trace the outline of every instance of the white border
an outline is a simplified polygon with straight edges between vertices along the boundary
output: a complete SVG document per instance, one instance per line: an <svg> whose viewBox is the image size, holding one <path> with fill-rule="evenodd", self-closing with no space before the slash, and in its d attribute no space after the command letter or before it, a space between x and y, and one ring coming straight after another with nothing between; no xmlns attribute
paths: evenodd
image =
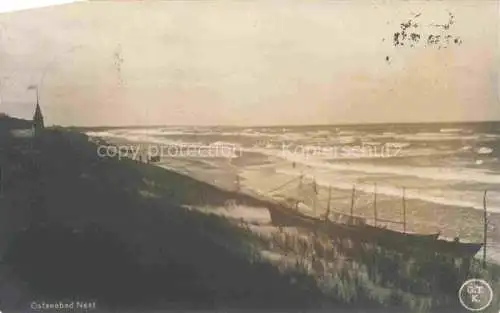
<svg viewBox="0 0 500 313"><path fill-rule="evenodd" d="M50 6L55 5L66 4L76 2L80 2L84 0L10 0L4 1L6 0L0 0L0 13L13 12L23 10L38 8Z"/></svg>

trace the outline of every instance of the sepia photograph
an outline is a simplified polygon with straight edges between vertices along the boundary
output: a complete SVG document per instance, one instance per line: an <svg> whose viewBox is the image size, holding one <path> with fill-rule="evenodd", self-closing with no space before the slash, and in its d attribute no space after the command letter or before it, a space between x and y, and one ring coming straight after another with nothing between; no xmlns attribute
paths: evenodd
<svg viewBox="0 0 500 313"><path fill-rule="evenodd" d="M19 1L0 2L0 312L282 312L431 313L500 312L500 0L338 0L294 1L139 0Z"/></svg>

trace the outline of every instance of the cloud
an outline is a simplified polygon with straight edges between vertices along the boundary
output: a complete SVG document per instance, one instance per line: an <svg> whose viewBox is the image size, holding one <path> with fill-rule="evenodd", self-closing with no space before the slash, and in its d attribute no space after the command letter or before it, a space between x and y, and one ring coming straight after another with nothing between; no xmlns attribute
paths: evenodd
<svg viewBox="0 0 500 313"><path fill-rule="evenodd" d="M473 5L460 2L426 3L376 6L333 2L298 4L285 6L264 2L237 2L219 3L191 1L87 1L86 3L0 15L0 64L2 71L0 90L6 103L33 103L34 93L25 91L29 84L40 84L40 99L48 122L64 125L181 124L273 124L420 121L432 119L450 120L481 117L500 118L500 111L493 110L492 95L498 94L492 83L497 70L493 60L498 57L496 12L491 2L479 2ZM399 25L418 10L422 12L421 23L446 23L450 10L458 17L453 29L464 41L463 45L442 49L419 47L394 47L390 39L380 40L399 29ZM24 106L0 106L11 115L25 114ZM388 54L391 62L384 61Z"/></svg>

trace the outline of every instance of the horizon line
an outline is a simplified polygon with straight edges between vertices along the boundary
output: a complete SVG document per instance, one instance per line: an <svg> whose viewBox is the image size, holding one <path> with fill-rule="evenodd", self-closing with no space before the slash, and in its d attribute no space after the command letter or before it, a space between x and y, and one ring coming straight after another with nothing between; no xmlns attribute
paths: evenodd
<svg viewBox="0 0 500 313"><path fill-rule="evenodd" d="M415 125L446 124L467 124L490 123L500 123L500 120L476 120L470 121L432 121L410 122L371 122L365 123L353 122L325 124L324 123L312 124L250 124L246 125L224 124L164 124L146 125L142 124L128 125L117 125L113 126L109 125L83 126L78 126L74 125L70 126L52 125L47 127L57 127L81 129L93 129L98 128L107 129L130 128L149 128L172 127L223 127L246 128L275 128L298 127L333 127L338 126L342 127L349 126L367 126L390 125Z"/></svg>

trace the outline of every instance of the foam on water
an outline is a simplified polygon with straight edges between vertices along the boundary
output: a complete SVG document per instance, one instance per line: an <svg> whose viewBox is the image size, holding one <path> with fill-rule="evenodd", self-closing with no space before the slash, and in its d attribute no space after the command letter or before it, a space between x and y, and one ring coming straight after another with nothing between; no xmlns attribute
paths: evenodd
<svg viewBox="0 0 500 313"><path fill-rule="evenodd" d="M463 129L459 128L444 128L440 129L440 132L443 133L458 133L463 131Z"/></svg>
<svg viewBox="0 0 500 313"><path fill-rule="evenodd" d="M406 198L425 201L438 204L483 210L482 200L483 192L464 191L435 189L426 189L406 188L405 193ZM355 183L356 190L368 193L374 193L374 184L369 184L356 182L356 180L352 180L345 176L340 177L336 174L332 173L318 172L311 174L303 174L297 170L276 169L277 173L298 177L300 174L310 179L315 179L316 183L325 187L331 186L333 188L344 190L351 190ZM388 196L401 197L402 192L401 187L381 184L377 184L377 193ZM496 192L490 192L488 196L489 201L488 210L491 212L496 212L500 213L500 193Z"/></svg>
<svg viewBox="0 0 500 313"><path fill-rule="evenodd" d="M139 129L119 130L87 133L92 136L119 138L135 142L169 145L187 144L208 147L219 144L235 146L239 152L257 153L277 162L294 162L308 167L308 171L323 179L324 183L342 189L351 189L353 181L349 178L379 177L392 178L380 181L379 192L392 196L399 196L401 192L399 187L393 186L397 181L413 179L424 187L427 181L435 186L437 181L443 183L434 191L426 189L407 189L407 197L437 203L463 207L482 208L479 190L486 185L493 190L489 195L491 211L500 208L500 197L495 190L500 190L500 175L497 158L492 157L497 151L485 145L476 146L476 141L487 142L500 139L500 134L488 133L462 128L439 128L434 131L410 131L406 129L386 131L380 129L376 131L348 130L340 128L330 129L301 130L294 127L285 129L273 128L248 128L244 129L202 128L185 128ZM388 160L400 158L397 162L373 162L382 156L368 154L322 155L290 153L282 145L309 145L313 148L340 145L349 145L355 142L371 147L386 146L401 150L398 155L389 156ZM182 135L194 135L201 136L209 136L211 142L197 143L180 139ZM471 191L455 190L453 185L463 185L472 186ZM369 191L374 186L367 184L357 184L359 189ZM255 138L255 142L242 140L249 137ZM168 137L175 134L176 141ZM440 144L441 140L447 144ZM244 159L240 163L244 166Z"/></svg>
<svg viewBox="0 0 500 313"><path fill-rule="evenodd" d="M357 164L353 165L344 163L331 163L323 162L309 155L305 157L303 155L291 153L283 153L283 151L270 150L261 148L260 152L268 154L275 157L279 157L298 163L315 168L321 168L339 171L349 171L372 174L391 174L401 176L412 176L426 179L465 182L473 182L491 184L500 184L500 175L492 174L485 170L464 168L421 167L405 166L386 166L367 164Z"/></svg>
<svg viewBox="0 0 500 313"><path fill-rule="evenodd" d="M120 138L124 136L120 135L116 132L101 131L97 132L89 131L90 132L86 132L86 135L90 137L113 138Z"/></svg>
<svg viewBox="0 0 500 313"><path fill-rule="evenodd" d="M465 141L463 140L472 141L488 141L494 138L489 138L485 136L481 136L480 134L470 135L456 135L448 133L416 133L418 134L413 134L395 135L394 138L401 139L405 141L424 141L428 142L437 141Z"/></svg>
<svg viewBox="0 0 500 313"><path fill-rule="evenodd" d="M452 127L440 125L405 126L347 127L289 127L285 128L267 127L238 128L210 127L172 127L133 129L118 129L86 133L93 137L116 138L142 144L177 145L187 144L191 146L208 147L215 145L233 146L243 153L236 167L258 169L260 160L268 160L259 167L272 169L269 173L296 176L303 170L311 177L315 178L318 184L344 190L351 190L354 183L359 191L373 193L373 182L377 181L377 193L393 197L401 197L401 186L406 185L405 197L437 204L478 209L482 210L483 189L489 189L487 200L489 212L500 212L500 164L496 147L500 147L500 128L496 125L491 126L482 124L474 126L460 124ZM349 147L362 145L378 148L384 146L399 149L399 153L384 160L378 155L363 154L325 155L290 153L282 145L310 147ZM265 212L253 212L248 208L237 209L229 215L262 221L269 218ZM492 259L500 261L500 248L489 248L488 254ZM222 166L215 159L204 159L213 163L213 167ZM160 166L176 170L166 162ZM258 162L247 165L257 155ZM293 170L290 161L299 165ZM193 142L193 135L197 139L204 142ZM261 189L266 189L264 182Z"/></svg>
<svg viewBox="0 0 500 313"><path fill-rule="evenodd" d="M385 144L388 146L389 146L397 148L406 148L410 146L411 146L411 144L407 142L389 142Z"/></svg>
<svg viewBox="0 0 500 313"><path fill-rule="evenodd" d="M486 147L483 147L479 148L476 152L479 154L485 154L483 155L491 154L494 150L492 148Z"/></svg>

